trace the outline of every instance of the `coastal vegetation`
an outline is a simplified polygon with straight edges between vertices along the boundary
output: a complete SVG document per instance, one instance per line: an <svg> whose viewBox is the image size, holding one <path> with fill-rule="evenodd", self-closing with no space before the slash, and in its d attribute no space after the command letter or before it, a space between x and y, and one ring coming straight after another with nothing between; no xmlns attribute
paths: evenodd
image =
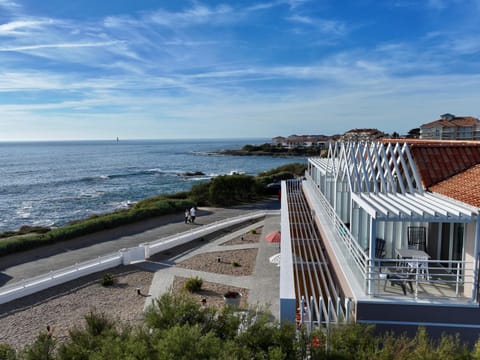
<svg viewBox="0 0 480 360"><path fill-rule="evenodd" d="M269 195L267 185L282 180L289 179L304 175L306 164L295 163L281 166L275 169L253 176L242 174L225 175L214 177L209 181L195 185L188 191L171 194L163 194L145 199L128 208L109 213L94 215L86 219L75 221L58 228L23 227L17 232L7 232L0 236L0 256L30 249L44 245L51 244L108 229L129 224L153 217L182 212L187 208L194 206L230 206L257 201Z"/></svg>
<svg viewBox="0 0 480 360"><path fill-rule="evenodd" d="M275 144L266 143L259 145L246 145L241 148L242 149L224 150L219 153L226 155L247 156L255 155L260 156L290 156L295 157L300 156L304 156L308 157L313 156L320 156L322 152L320 148L313 146L298 146L290 148L289 147L285 147L281 144Z"/></svg>
<svg viewBox="0 0 480 360"><path fill-rule="evenodd" d="M201 306L192 298L186 295L174 295L168 292L159 298L147 309L143 323L136 327L128 327L102 314L91 312L85 316L85 323L70 330L69 336L65 341L57 342L54 332L41 332L32 344L17 352L6 344L0 346L0 358L13 360L22 359L179 359L384 359L400 360L407 359L480 359L480 347L478 343L470 349L456 337L444 335L439 340L432 340L424 328L419 328L415 336L390 333L378 334L373 326L354 324L332 327L330 331L316 330L308 334L304 328L296 329L294 324L288 322L280 323L273 321L270 313L262 309L238 309L227 306L219 308Z"/></svg>

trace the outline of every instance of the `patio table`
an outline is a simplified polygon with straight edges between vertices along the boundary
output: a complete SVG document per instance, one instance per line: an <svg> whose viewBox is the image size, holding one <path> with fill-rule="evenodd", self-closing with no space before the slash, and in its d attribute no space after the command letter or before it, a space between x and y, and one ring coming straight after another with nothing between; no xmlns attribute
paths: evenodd
<svg viewBox="0 0 480 360"><path fill-rule="evenodd" d="M430 255L424 251L415 249L405 248L400 248L395 250L398 259L409 260L407 259L419 260L413 262L403 261L415 270L417 274L420 272L429 280L430 279L428 261L430 259Z"/></svg>

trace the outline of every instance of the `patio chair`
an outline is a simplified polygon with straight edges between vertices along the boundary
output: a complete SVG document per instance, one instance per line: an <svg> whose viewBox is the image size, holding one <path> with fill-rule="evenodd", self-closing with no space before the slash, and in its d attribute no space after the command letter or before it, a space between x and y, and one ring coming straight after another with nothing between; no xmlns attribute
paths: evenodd
<svg viewBox="0 0 480 360"><path fill-rule="evenodd" d="M385 258L386 253L385 249L386 241L383 239L378 238L376 239L375 254L375 258L377 259L381 259ZM368 247L364 250L368 257L369 252L369 249Z"/></svg>
<svg viewBox="0 0 480 360"><path fill-rule="evenodd" d="M387 283L390 282L392 287L396 285L400 286L402 290L404 295L407 295L407 283L410 289L410 293L414 293L412 282L412 273L407 270L403 267L387 267L385 274L386 274L385 278L384 291L386 290Z"/></svg>
<svg viewBox="0 0 480 360"><path fill-rule="evenodd" d="M408 241L408 247L411 249L426 251L426 228L424 227L408 227L407 237Z"/></svg>
<svg viewBox="0 0 480 360"><path fill-rule="evenodd" d="M386 253L385 249L386 241L383 239L378 238L376 239L375 256L376 258L381 259L385 258Z"/></svg>

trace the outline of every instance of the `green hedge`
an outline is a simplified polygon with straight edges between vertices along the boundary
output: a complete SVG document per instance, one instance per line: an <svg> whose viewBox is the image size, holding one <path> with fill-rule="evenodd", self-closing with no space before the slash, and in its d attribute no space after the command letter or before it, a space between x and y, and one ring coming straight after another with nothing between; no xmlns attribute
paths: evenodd
<svg viewBox="0 0 480 360"><path fill-rule="evenodd" d="M44 234L33 234L18 236L0 240L0 256L30 249L40 246L54 243L70 239L132 223L148 218L169 214L182 211L195 205L194 201L187 199L183 199L177 200L161 197L155 200L150 199L138 203L130 209L122 210L102 215L96 215L84 220L74 222L59 228L54 229Z"/></svg>
<svg viewBox="0 0 480 360"><path fill-rule="evenodd" d="M208 200L211 205L228 206L251 201L259 198L258 189L254 177L246 175L234 175L226 176L227 175L215 177L210 183Z"/></svg>

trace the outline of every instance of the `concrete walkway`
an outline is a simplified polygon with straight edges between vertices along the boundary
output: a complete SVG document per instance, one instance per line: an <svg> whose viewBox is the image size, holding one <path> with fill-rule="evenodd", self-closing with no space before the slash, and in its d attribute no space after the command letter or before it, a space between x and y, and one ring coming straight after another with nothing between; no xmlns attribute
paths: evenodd
<svg viewBox="0 0 480 360"><path fill-rule="evenodd" d="M280 205L278 200L271 199L248 205L229 208L198 208L196 225L185 224L183 213L163 216L81 237L71 240L7 256L0 257L0 286L36 276L109 254L125 248L137 246L142 243L164 238L190 230L194 226L200 226L213 223L222 220L260 210L278 210Z"/></svg>
<svg viewBox="0 0 480 360"><path fill-rule="evenodd" d="M146 262L138 266L159 266L155 273L149 293L151 296L146 299L145 308L151 304L152 300L169 291L175 276L190 278L197 276L206 281L249 289L248 304L254 306L267 307L278 320L279 318L279 267L275 264L270 263L269 258L280 251L278 242L273 244L265 241L264 237L271 232L280 230L280 215L269 215L261 222L250 225L218 239L195 250L176 257L175 261L180 262L201 253L251 248L258 248L255 268L253 274L249 276L233 276L193 270L173 266L173 261L158 263ZM238 245L220 245L229 240L238 237L252 229L256 228L263 224L263 230L258 243Z"/></svg>

